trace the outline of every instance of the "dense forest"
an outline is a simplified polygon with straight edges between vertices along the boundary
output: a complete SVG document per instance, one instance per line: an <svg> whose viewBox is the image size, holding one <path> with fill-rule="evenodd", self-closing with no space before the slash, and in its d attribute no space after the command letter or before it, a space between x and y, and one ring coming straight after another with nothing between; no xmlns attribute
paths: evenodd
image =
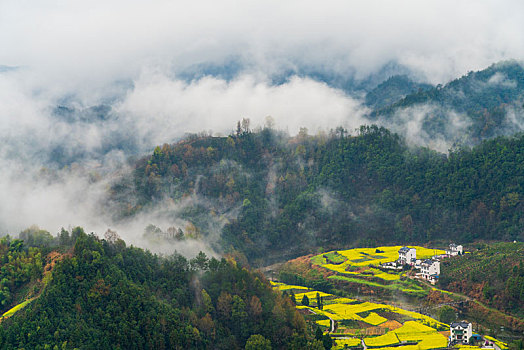
<svg viewBox="0 0 524 350"><path fill-rule="evenodd" d="M375 126L362 126L354 137L342 128L338 128L329 135L310 136L304 128L296 137L290 137L267 127L257 132L250 131L248 119L238 123L237 131L226 137L192 136L176 144L156 147L152 155L137 161L132 177L127 177L114 184L112 191L113 203L122 220L139 212L149 210L166 200L177 203L184 201L185 207L175 214L189 223L187 227L172 227L168 230L156 228L158 234L164 234L175 240L207 236L220 222L221 236L214 244L216 249L244 254L252 262L284 254L297 256L318 247L367 246L395 243L401 244L436 241L471 242L478 239L497 240L522 240L524 229L524 167L524 135L491 139L473 148L457 147L444 154L420 147L408 147L402 138L386 129ZM199 200L183 201L191 197Z"/></svg>
<svg viewBox="0 0 524 350"><path fill-rule="evenodd" d="M259 273L250 272L232 260L208 258L202 253L190 261L179 255L160 257L138 248L126 246L116 233L109 231L104 240L85 232L80 228L74 228L71 233L63 229L56 239L42 232L25 234L26 238L45 238L47 243L39 247L29 247L25 241L4 237L0 243L2 251L2 278L3 298L1 307L4 311L22 300L30 300L29 304L8 318L4 315L0 329L0 347L4 349L74 349L243 349L301 349L317 346L301 315L295 310L290 300L273 292L267 280ZM18 295L18 302L11 303L8 294Z"/></svg>

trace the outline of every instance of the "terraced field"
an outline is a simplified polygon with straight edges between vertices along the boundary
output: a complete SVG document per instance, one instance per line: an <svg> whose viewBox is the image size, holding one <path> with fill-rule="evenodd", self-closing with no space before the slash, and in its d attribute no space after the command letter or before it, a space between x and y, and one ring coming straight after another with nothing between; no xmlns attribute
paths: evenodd
<svg viewBox="0 0 524 350"><path fill-rule="evenodd" d="M303 310L307 310L311 315L306 317L317 324L325 333L334 329L331 335L335 342L335 349L343 349L346 345L350 348L362 348L364 344L368 348L379 350L395 349L400 350L424 350L446 348L448 343L449 326L438 321L428 316L395 307L387 304L364 302L355 299L341 298L334 295L310 289L306 291L303 286L291 286L281 283L272 283L275 288L288 294L296 292L297 308ZM309 306L300 305L300 299L303 295L307 295L310 301ZM316 298L318 292L323 300L323 307L320 309ZM494 339L493 341L505 348L503 343ZM480 349L476 347L468 347L472 349Z"/></svg>
<svg viewBox="0 0 524 350"><path fill-rule="evenodd" d="M311 258L311 263L335 273L328 278L362 284L372 287L381 288L393 291L400 291L407 294L418 296L422 296L427 294L427 289L416 283L412 283L405 278L405 272L393 270L382 270L378 268L381 264L396 261L398 258L398 251L402 246L386 246L374 248L358 248L347 250L333 251L316 255ZM417 246L413 246L417 251L417 259L424 259L429 258L435 255L444 254L445 251L437 249L431 249Z"/></svg>
<svg viewBox="0 0 524 350"><path fill-rule="evenodd" d="M392 262L398 260L398 251L402 246L384 246L386 247L368 248L357 248L348 250L334 251L317 255L312 258L312 262L327 269L343 275L365 275L387 280L392 280L399 279L400 274L395 272L384 272L370 266L377 266L383 263ZM423 259L430 258L435 255L444 254L445 251L437 249L432 249L416 246L411 246L416 249L417 255L417 259Z"/></svg>

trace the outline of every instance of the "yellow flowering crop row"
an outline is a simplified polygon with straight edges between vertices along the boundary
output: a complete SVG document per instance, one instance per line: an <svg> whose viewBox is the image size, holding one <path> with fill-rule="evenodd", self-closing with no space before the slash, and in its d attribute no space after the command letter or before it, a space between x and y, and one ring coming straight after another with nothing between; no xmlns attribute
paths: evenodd
<svg viewBox="0 0 524 350"><path fill-rule="evenodd" d="M282 284L284 283L270 281L271 285L275 288L282 291L285 290L297 289L300 290L308 290L309 288L302 286L292 285Z"/></svg>
<svg viewBox="0 0 524 350"><path fill-rule="evenodd" d="M422 338L416 338L423 334L432 333L436 332L435 329L414 321L406 321L403 326L395 330L395 332L401 341L422 340Z"/></svg>
<svg viewBox="0 0 524 350"><path fill-rule="evenodd" d="M417 345L405 345L407 346L391 347L386 347L374 348L374 350L420 350L419 346Z"/></svg>
<svg viewBox="0 0 524 350"><path fill-rule="evenodd" d="M330 304L348 304L352 303L356 301L355 299L346 298L340 297L342 298L338 298L327 300L325 300L324 303L325 305Z"/></svg>
<svg viewBox="0 0 524 350"><path fill-rule="evenodd" d="M374 277L380 278L387 281L399 280L400 279L400 275L396 274L383 272L379 270L376 270L381 272L374 273Z"/></svg>
<svg viewBox="0 0 524 350"><path fill-rule="evenodd" d="M357 338L340 339L336 339L335 337L336 346L333 348L336 350L340 349L344 349L345 344L346 345L349 347L356 347L360 345L361 344L361 340Z"/></svg>
<svg viewBox="0 0 524 350"><path fill-rule="evenodd" d="M311 291L309 292L303 293L299 293L295 295L295 297L297 301L301 301L305 294L310 300L311 300L316 298L317 294L318 293L320 297L333 296L330 294L318 291Z"/></svg>
<svg viewBox="0 0 524 350"><path fill-rule="evenodd" d="M442 348L446 348L448 344L448 339L443 335L439 333L435 333L437 334L429 335L427 336L423 339L418 344L420 350L425 350Z"/></svg>
<svg viewBox="0 0 524 350"><path fill-rule="evenodd" d="M471 345L467 345L459 344L460 345L456 345L455 348L457 348L461 350L469 350L478 349L476 350L480 349L479 347Z"/></svg>
<svg viewBox="0 0 524 350"><path fill-rule="evenodd" d="M497 345L502 349L508 349L508 345L507 344L492 337L488 336L484 336L486 339L490 341L495 343Z"/></svg>
<svg viewBox="0 0 524 350"><path fill-rule="evenodd" d="M331 327L331 321L328 319L324 320L317 320L316 323L321 326L323 326L329 328Z"/></svg>
<svg viewBox="0 0 524 350"><path fill-rule="evenodd" d="M443 335L437 332L436 329L427 326L415 321L406 321L403 326L393 331L397 336L400 341L417 341L419 346L420 350L434 349L438 348L442 348L447 346L447 338Z"/></svg>
<svg viewBox="0 0 524 350"><path fill-rule="evenodd" d="M364 338L364 343L369 347L383 347L385 346L398 344L400 342L397 336L394 332L389 332L384 335L376 337L368 338Z"/></svg>

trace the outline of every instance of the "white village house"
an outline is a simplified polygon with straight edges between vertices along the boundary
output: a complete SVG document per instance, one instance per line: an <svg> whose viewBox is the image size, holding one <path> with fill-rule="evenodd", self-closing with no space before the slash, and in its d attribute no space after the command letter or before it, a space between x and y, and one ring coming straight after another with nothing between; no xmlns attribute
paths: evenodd
<svg viewBox="0 0 524 350"><path fill-rule="evenodd" d="M473 335L472 330L472 324L464 321L459 322L455 322L450 325L450 341L453 345L453 343L460 343L467 344L472 336Z"/></svg>
<svg viewBox="0 0 524 350"><path fill-rule="evenodd" d="M448 249L445 250L447 255L451 256L462 255L463 253L463 246L461 245L457 245L453 243L451 244L450 244Z"/></svg>
<svg viewBox="0 0 524 350"><path fill-rule="evenodd" d="M440 273L440 262L436 260L426 259L420 263L420 271L421 269L420 277L426 280L427 280L433 284L438 280Z"/></svg>
<svg viewBox="0 0 524 350"><path fill-rule="evenodd" d="M407 247L403 247L398 250L399 255L398 262L402 265L408 264L413 265L415 264L416 260L416 249Z"/></svg>

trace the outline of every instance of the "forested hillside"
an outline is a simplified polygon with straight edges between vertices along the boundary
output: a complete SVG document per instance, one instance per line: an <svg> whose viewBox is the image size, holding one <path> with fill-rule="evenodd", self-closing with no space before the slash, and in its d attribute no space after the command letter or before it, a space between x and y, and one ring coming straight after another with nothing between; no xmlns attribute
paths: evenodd
<svg viewBox="0 0 524 350"><path fill-rule="evenodd" d="M22 308L8 318L4 315L0 328L0 349L54 349L242 349L264 344L275 349L303 349L308 347L309 332L304 321L289 300L272 291L268 281L259 273L253 273L238 265L232 260L208 258L202 253L189 261L179 255L160 257L138 248L129 247L112 232L101 240L94 236L85 234L81 228L76 228L70 233L64 230L54 241L52 252L43 247L28 248L22 240L1 240L2 256L3 289L15 294L24 286L28 287L32 277L41 278L45 264L48 268L53 256L60 256L42 282L35 279L41 286L39 294L24 292L27 299ZM9 299L4 298L1 305L4 310L10 307ZM13 279L5 275L5 270L12 270ZM49 254L44 257L40 254L47 250Z"/></svg>
<svg viewBox="0 0 524 350"><path fill-rule="evenodd" d="M443 288L465 294L475 299L521 318L524 316L524 243L499 243L487 245L478 244L476 250L459 258L456 257L443 261L442 272L440 279L440 284Z"/></svg>
<svg viewBox="0 0 524 350"><path fill-rule="evenodd" d="M524 67L518 61L507 61L495 64L483 70L469 73L444 85L439 85L432 88L422 88L388 105L374 103L375 109L371 114L370 118L392 126L401 126L408 120L420 119L422 130L429 136L433 138L439 137L451 142L477 144L482 140L493 137L512 133L515 129L522 130L522 111L524 99ZM390 100L391 91L409 91L412 87L413 83L408 80L397 79L389 84L383 83L384 88L373 92L367 97L373 101Z"/></svg>
<svg viewBox="0 0 524 350"><path fill-rule="evenodd" d="M121 219L152 208L166 199L176 203L192 196L195 200L185 202L185 208L176 214L191 224L191 231L183 227L171 228L172 240L208 236L217 222L222 223L220 240L214 243L216 248L244 253L251 261L286 254L290 256L309 252L312 248L351 245L369 246L391 243L426 242L434 240L469 242L477 239L522 240L524 228L524 135L489 140L472 149L464 147L450 150L448 155L423 148L409 148L398 135L376 126L361 127L357 136L350 136L340 127L329 135L310 136L305 129L294 139L268 128L252 133L245 120L235 133L227 137L194 136L176 144L157 147L152 155L142 159L137 163L132 177L125 178L112 187L112 197Z"/></svg>

